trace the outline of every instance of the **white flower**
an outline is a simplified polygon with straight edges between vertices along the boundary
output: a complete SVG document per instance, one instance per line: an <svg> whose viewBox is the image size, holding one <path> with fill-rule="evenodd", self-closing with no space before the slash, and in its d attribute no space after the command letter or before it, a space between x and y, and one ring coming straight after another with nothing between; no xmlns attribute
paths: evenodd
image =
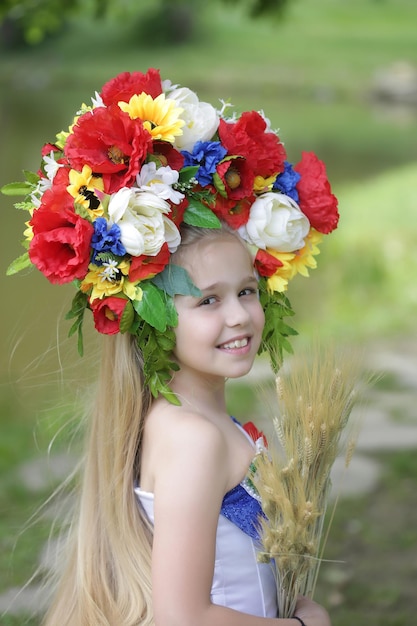
<svg viewBox="0 0 417 626"><path fill-rule="evenodd" d="M219 123L219 117L217 112L211 104L199 101L197 95L189 89L184 87L175 89L169 93L169 98L175 100L178 106L183 109L180 118L184 120L185 124L182 128L182 135L175 138L175 147L181 150L186 150L191 152L195 144L198 140L203 141L210 141L217 130Z"/></svg>
<svg viewBox="0 0 417 626"><path fill-rule="evenodd" d="M150 192L142 192L136 189L123 188L111 196L108 209L111 224L117 223L121 231L121 240L127 252L135 257L143 254L153 256L157 255L165 241L165 229L164 214L170 211L170 205L163 199Z"/></svg>
<svg viewBox="0 0 417 626"><path fill-rule="evenodd" d="M39 207L41 203L41 198L45 191L46 191L52 187L52 183L59 168L63 167L63 165L57 162L54 157L54 151L51 151L49 155L45 155L43 158L44 168L46 175L46 177L41 177L38 182L36 187L31 194L31 200L35 207Z"/></svg>
<svg viewBox="0 0 417 626"><path fill-rule="evenodd" d="M163 217L164 227L164 234L165 240L168 244L168 248L171 253L175 252L181 242L181 238L180 233L177 227L171 219L164 215Z"/></svg>
<svg viewBox="0 0 417 626"><path fill-rule="evenodd" d="M308 233L310 228L309 220L301 211L297 203L287 196L280 193L268 192L257 198L251 207L248 223L239 229L241 236L250 243L255 245L262 249L270 248L282 252L292 252L304 248L304 239Z"/></svg>
<svg viewBox="0 0 417 626"><path fill-rule="evenodd" d="M173 189L172 185L178 181L179 175L178 171L174 170L168 166L157 168L155 162L150 162L143 165L139 173L136 178L138 188L142 191L150 191L159 197L165 200L169 200L175 204L179 204L184 197L184 194Z"/></svg>
<svg viewBox="0 0 417 626"><path fill-rule="evenodd" d="M101 96L96 90L95 92L95 96L91 98L93 108L103 107L105 106Z"/></svg>
<svg viewBox="0 0 417 626"><path fill-rule="evenodd" d="M49 155L45 155L43 158L45 171L49 180L52 182L57 172L63 165L57 162L54 157L54 151L51 151Z"/></svg>

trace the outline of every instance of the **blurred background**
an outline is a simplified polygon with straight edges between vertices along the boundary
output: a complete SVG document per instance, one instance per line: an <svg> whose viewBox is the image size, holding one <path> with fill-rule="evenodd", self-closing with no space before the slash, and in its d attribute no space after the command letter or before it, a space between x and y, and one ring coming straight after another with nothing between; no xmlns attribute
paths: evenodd
<svg viewBox="0 0 417 626"><path fill-rule="evenodd" d="M292 342L296 351L306 349L314 336L361 348L366 367L378 368L383 375L370 397L386 415L385 398L410 398L403 412L395 402L388 418L397 425L417 428L414 410L416 397L417 225L417 6L414 0L127 0L4 0L0 7L0 184L22 180L22 170L38 170L42 145L68 126L82 103L88 103L105 82L119 72L159 68L162 77L195 90L200 98L217 106L220 98L232 102L238 111L262 108L285 144L290 161L299 161L302 150L313 150L325 162L334 193L339 197L341 218L338 230L322 244L317 268L308 279L296 277L287 292L296 312L293 324L301 335ZM83 395L95 377L97 342L88 319L86 356L80 360L76 353L76 339L67 339L69 324L64 318L73 294L71 286L53 287L36 271L6 278L6 266L21 253L25 214L13 208L14 198L0 196L1 228L0 389L0 615L6 601L35 571L50 527L50 514L42 510L32 525L31 516L73 464L69 444L74 438ZM374 447L369 454L381 470L381 479L366 496L354 493L340 503L329 543L329 559L347 561L346 567L329 569L318 592L321 600L332 607L333 626L356 624L402 626L416 614L417 522L415 499L417 467L412 436L400 449ZM242 417L261 419L263 410L256 384L250 380L230 392L231 411ZM38 624L36 616L23 621L32 608L23 592L1 624Z"/></svg>

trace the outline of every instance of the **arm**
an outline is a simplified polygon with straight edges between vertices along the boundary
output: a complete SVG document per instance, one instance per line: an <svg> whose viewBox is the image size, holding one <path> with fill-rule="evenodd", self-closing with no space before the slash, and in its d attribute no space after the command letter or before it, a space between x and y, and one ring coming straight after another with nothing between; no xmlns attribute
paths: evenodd
<svg viewBox="0 0 417 626"><path fill-rule="evenodd" d="M217 523L222 499L228 488L228 458L226 445L220 432L213 424L196 415L177 413L164 431L158 453L160 459L155 476L155 518L152 565L154 617L156 626L242 626L297 626L298 622L292 619L278 619L256 617L210 603L210 595L214 566ZM301 600L301 616L308 626L329 626L330 622L326 621L324 611L309 601Z"/></svg>

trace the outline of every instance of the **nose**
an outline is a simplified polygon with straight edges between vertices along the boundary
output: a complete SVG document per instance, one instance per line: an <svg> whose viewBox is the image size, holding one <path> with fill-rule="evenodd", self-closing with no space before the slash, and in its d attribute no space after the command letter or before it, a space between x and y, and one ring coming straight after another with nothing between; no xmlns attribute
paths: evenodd
<svg viewBox="0 0 417 626"><path fill-rule="evenodd" d="M231 327L236 326L241 326L246 324L250 321L251 317L249 312L245 306L243 300L238 297L232 297L227 304L226 321L227 325Z"/></svg>

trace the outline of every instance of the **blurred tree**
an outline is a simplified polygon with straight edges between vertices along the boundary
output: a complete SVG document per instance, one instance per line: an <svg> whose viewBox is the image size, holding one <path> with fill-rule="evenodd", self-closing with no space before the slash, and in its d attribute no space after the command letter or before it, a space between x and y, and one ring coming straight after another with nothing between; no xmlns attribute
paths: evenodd
<svg viewBox="0 0 417 626"><path fill-rule="evenodd" d="M12 47L24 44L38 44L47 37L60 31L63 27L68 16L72 14L79 7L79 0L3 0L0 4L0 36L4 47Z"/></svg>
<svg viewBox="0 0 417 626"><path fill-rule="evenodd" d="M22 45L37 45L49 36L59 33L65 26L69 18L75 15L94 16L95 19L105 17L110 14L114 18L143 12L144 8L149 10L141 17L142 32L146 35L150 28L159 34L160 43L176 43L190 39L194 32L200 2L196 0L161 0L152 6L133 0L0 0L0 41L4 47L12 47ZM240 5L253 17L276 13L281 15L290 0L219 0L226 4Z"/></svg>
<svg viewBox="0 0 417 626"><path fill-rule="evenodd" d="M291 0L249 0L249 2L246 0L224 0L225 3L234 4L244 4L248 5L248 11L251 16L255 17L272 14L274 13L278 14L282 14L285 9L290 1Z"/></svg>

